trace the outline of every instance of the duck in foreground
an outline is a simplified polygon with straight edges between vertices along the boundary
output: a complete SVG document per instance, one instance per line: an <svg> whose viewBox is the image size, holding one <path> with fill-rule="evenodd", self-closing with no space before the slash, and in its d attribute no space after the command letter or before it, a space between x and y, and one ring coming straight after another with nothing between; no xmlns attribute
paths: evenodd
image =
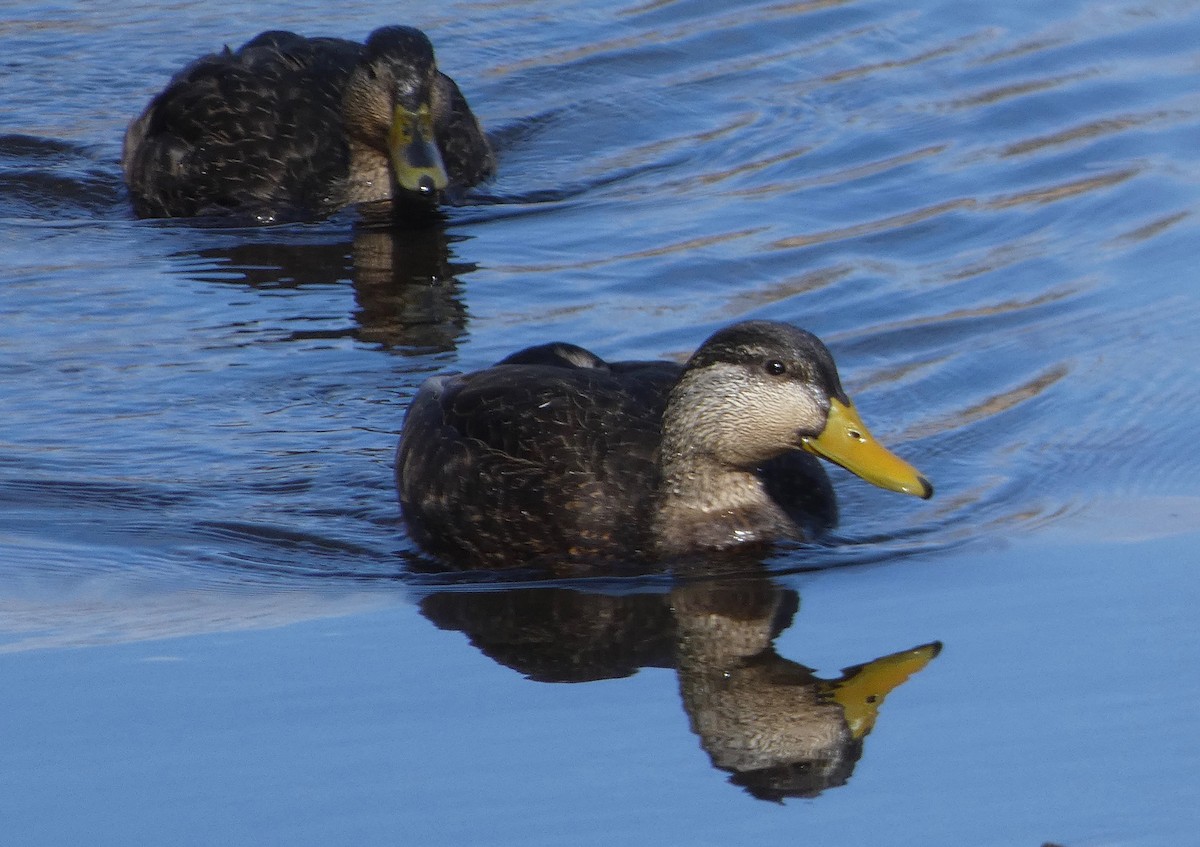
<svg viewBox="0 0 1200 847"><path fill-rule="evenodd" d="M521 350L485 371L431 378L420 387L408 411L397 451L396 472L400 503L413 539L429 553L458 567L490 567L561 560L651 560L805 537L811 514L831 511L833 489L815 456L834 462L877 486L926 499L933 487L914 468L874 441L842 387L830 352L815 335L783 323L750 320L717 331L682 366L671 362L608 362L575 345L557 343Z"/></svg>
<svg viewBox="0 0 1200 847"><path fill-rule="evenodd" d="M424 33L412 27L390 26L372 32L365 44L334 38L308 38L282 30L262 33L237 50L206 55L180 71L126 131L122 164L136 214L143 217L234 216L261 222L322 217L350 204L391 200L398 211L430 211L444 192L469 187L493 175L495 163L490 145L455 82L437 69L432 45Z"/></svg>

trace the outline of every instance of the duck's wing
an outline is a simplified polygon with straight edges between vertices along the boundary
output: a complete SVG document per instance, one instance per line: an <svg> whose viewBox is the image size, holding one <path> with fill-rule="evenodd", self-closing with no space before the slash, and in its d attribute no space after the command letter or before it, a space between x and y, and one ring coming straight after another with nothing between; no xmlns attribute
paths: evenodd
<svg viewBox="0 0 1200 847"><path fill-rule="evenodd" d="M530 347L511 354L496 364L501 365L542 365L567 368L586 368L604 370L610 370L609 364L594 353L577 345L564 342L552 342Z"/></svg>
<svg viewBox="0 0 1200 847"><path fill-rule="evenodd" d="M666 388L674 381L668 373L648 371L632 378L598 367L570 367L551 364L510 364L467 375L430 380L420 389L409 410L397 454L397 482L404 513L416 540L435 555L459 564L494 566L559 554L612 558L636 555L642 545L657 480L657 452Z"/></svg>
<svg viewBox="0 0 1200 847"><path fill-rule="evenodd" d="M806 452L791 451L765 464L759 472L768 493L803 531L805 538L816 538L834 528L838 521L838 505L832 484L821 460Z"/></svg>
<svg viewBox="0 0 1200 847"><path fill-rule="evenodd" d="M470 187L494 176L496 165L493 150L482 128L454 80L439 72L433 96L433 106L435 114L435 133L451 185L460 188Z"/></svg>
<svg viewBox="0 0 1200 847"><path fill-rule="evenodd" d="M331 189L347 176L349 159L340 115L341 92L362 48L353 42L329 38L307 39L290 32L272 31L257 36L236 52L227 50L201 57L176 75L127 130L122 161L136 213L145 217L215 215L237 210L249 215L280 217L313 213L328 202Z"/></svg>

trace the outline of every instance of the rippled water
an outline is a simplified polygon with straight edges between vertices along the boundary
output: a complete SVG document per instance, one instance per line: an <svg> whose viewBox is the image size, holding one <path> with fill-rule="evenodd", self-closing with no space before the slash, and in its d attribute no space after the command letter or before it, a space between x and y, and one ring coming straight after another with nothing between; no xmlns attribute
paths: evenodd
<svg viewBox="0 0 1200 847"><path fill-rule="evenodd" d="M12 729L0 773L0 815L25 843L235 842L602 843L790 843L1185 844L1195 831L1197 665L1195 543L1200 537L1195 261L1200 190L1200 3L959 4L874 2L422 3L395 10L364 3L238 5L215 1L162 7L123 3L0 4L0 546L0 715ZM718 326L746 316L794 321L824 337L870 427L936 483L932 502L896 497L835 471L843 524L821 544L789 547L738 579L606 578L499 590L486 575L430 576L404 534L393 492L391 459L406 400L430 373L483 366L532 341L570 339L613 359L684 355ZM357 37L399 16L426 29L498 147L500 174L432 230L384 233L355 226L351 213L318 224L238 230L132 220L117 166L124 125L184 61L270 27ZM869 737L806 711L811 697L826 705L843 669L935 641L945 650L892 694ZM737 733L756 709L783 726L841 733L836 755L792 756L792 801L770 804L783 774L736 764ZM797 698L786 707L759 700L783 684Z"/></svg>

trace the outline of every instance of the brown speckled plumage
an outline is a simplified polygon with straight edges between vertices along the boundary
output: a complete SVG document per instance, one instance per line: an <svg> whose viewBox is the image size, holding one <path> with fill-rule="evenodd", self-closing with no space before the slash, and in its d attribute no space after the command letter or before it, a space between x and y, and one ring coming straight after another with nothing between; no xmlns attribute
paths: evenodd
<svg viewBox="0 0 1200 847"><path fill-rule="evenodd" d="M374 31L365 44L334 38L308 38L282 31L263 32L235 52L228 49L200 58L178 73L127 131L122 162L135 211L141 217L233 216L261 222L321 217L352 203L403 199L408 194L395 184L387 151L391 109L399 98L423 99L431 105L435 135L452 191L475 184L493 174L495 157L456 83L437 69L429 39L411 27L387 27ZM433 208L426 197L412 208Z"/></svg>
<svg viewBox="0 0 1200 847"><path fill-rule="evenodd" d="M412 537L428 552L460 567L493 567L550 559L648 559L806 535L807 528L832 524L836 512L830 484L816 457L797 451L802 433L820 433L829 397L844 397L829 351L813 335L786 324L752 320L724 329L710 338L684 366L669 362L609 363L574 345L554 344L524 350L482 372L428 379L410 405L397 454L397 481L401 503ZM764 368L782 361L787 375L773 375ZM780 424L781 409L792 415Z"/></svg>

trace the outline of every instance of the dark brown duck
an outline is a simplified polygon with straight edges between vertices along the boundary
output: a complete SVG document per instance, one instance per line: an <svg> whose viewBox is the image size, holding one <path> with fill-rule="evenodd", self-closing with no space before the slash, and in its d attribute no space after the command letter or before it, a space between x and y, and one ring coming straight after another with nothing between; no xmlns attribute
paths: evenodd
<svg viewBox="0 0 1200 847"><path fill-rule="evenodd" d="M682 366L671 362L606 362L583 348L560 343L528 348L479 373L433 377L422 385L409 407L397 452L396 473L401 505L413 539L432 555L459 567L491 567L550 560L648 560L806 537L808 527L832 521L835 511L831 485L816 456L827 459L882 487L928 499L933 489L924 477L873 439L842 388L831 354L815 335L787 324L751 320L717 331Z"/></svg>
<svg viewBox="0 0 1200 847"><path fill-rule="evenodd" d="M260 221L318 218L351 204L390 200L399 210L428 211L443 193L475 185L494 173L494 157L488 142L455 81L438 70L430 40L417 28L394 26L375 30L364 44L336 38L308 38L285 31L264 32L238 49L203 56L178 73L126 132L122 164L136 214L143 217L234 216Z"/></svg>

